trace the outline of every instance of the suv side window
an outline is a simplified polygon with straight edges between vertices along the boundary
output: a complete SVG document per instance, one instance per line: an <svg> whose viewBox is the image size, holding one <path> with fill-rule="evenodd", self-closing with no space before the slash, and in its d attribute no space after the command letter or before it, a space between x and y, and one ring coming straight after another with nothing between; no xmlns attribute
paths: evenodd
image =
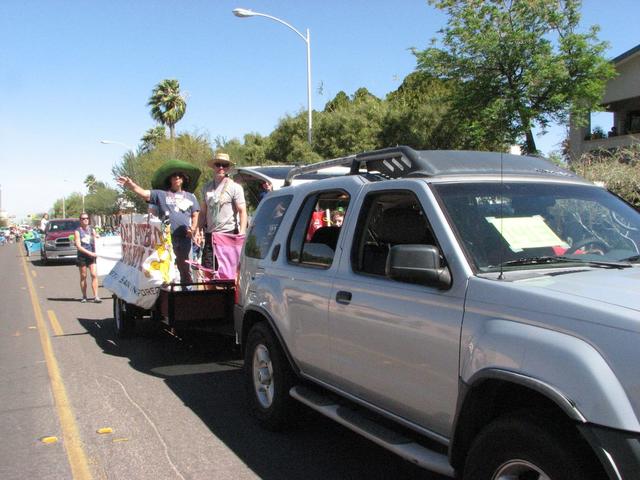
<svg viewBox="0 0 640 480"><path fill-rule="evenodd" d="M249 257L261 259L265 258L270 248L281 223L285 213L292 199L291 195L286 196L279 196L265 200L260 210L261 215L254 217L253 221L246 238L245 255Z"/></svg>
<svg viewBox="0 0 640 480"><path fill-rule="evenodd" d="M356 272L371 275L384 276L388 253L393 245L413 244L436 245L435 237L418 200L414 193L409 191L373 192L366 197L359 217L351 254L352 269Z"/></svg>
<svg viewBox="0 0 640 480"><path fill-rule="evenodd" d="M291 232L287 252L288 262L318 267L328 268L333 260L338 239L344 216L347 210L350 198L345 191L330 191L310 195L304 202Z"/></svg>

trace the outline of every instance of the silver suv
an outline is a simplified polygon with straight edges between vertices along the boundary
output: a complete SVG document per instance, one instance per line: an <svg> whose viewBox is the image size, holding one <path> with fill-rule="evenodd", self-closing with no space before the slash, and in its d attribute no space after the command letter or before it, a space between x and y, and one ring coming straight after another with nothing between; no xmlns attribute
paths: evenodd
<svg viewBox="0 0 640 480"><path fill-rule="evenodd" d="M447 476L473 480L546 478L554 480L633 479L640 473L640 294L640 214L620 198L543 159L485 152L421 151L397 147L324 162L351 166L351 175L285 188L271 194L259 206L243 250L235 315L236 333L245 353L245 376L252 414L267 428L278 429L295 419L294 409L299 401L417 464ZM317 165L295 169L290 175L314 169Z"/></svg>

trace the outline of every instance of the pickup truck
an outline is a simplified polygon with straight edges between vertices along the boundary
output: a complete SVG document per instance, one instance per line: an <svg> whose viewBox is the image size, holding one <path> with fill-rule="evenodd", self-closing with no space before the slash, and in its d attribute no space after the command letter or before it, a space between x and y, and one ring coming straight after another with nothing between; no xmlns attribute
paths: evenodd
<svg viewBox="0 0 640 480"><path fill-rule="evenodd" d="M77 250L73 238L76 230L80 225L79 219L51 219L48 223L44 233L44 237L41 243L41 260L44 265L55 260L67 260L71 259L75 260L77 256Z"/></svg>
<svg viewBox="0 0 640 480"><path fill-rule="evenodd" d="M236 336L244 351L246 384L251 414L268 429L281 429L294 422L300 403L310 407L410 461L443 475L468 480L540 479L567 480L639 478L640 466L640 299L640 213L615 195L542 158L485 152L423 151L397 147L349 156L291 170L287 179L321 166L348 165L350 175L282 188L261 201L243 248L234 316ZM345 212L341 226L331 221L333 211Z"/></svg>

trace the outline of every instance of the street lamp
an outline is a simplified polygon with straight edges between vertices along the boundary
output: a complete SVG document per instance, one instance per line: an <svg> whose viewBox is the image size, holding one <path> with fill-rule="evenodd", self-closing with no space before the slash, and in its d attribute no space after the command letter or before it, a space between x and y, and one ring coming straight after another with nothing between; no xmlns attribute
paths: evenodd
<svg viewBox="0 0 640 480"><path fill-rule="evenodd" d="M118 141L104 140L100 140L101 145L102 144L110 144L119 145L124 147L132 151L134 151L134 148L124 143Z"/></svg>
<svg viewBox="0 0 640 480"><path fill-rule="evenodd" d="M255 12L251 10L242 8L237 8L232 11L234 15L240 18L245 18L255 16L266 17L284 25L293 31L305 41L307 49L307 93L308 115L308 141L310 145L312 141L312 114L311 91L311 61L310 38L310 33L308 27L306 30L306 36L304 35L290 24L278 18L267 14Z"/></svg>

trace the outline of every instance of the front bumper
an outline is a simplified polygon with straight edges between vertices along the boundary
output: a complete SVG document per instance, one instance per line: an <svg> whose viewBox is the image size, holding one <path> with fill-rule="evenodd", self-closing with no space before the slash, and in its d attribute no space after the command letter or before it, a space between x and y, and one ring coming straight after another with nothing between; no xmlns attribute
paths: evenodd
<svg viewBox="0 0 640 480"><path fill-rule="evenodd" d="M77 249L74 248L70 249L51 249L47 248L45 251L45 255L48 260L63 259L75 259L77 256Z"/></svg>
<svg viewBox="0 0 640 480"><path fill-rule="evenodd" d="M638 472L640 472L640 433L612 429L591 424L585 424L579 426L580 431L590 444L598 456L606 471L610 479L621 480L634 479L638 478Z"/></svg>

